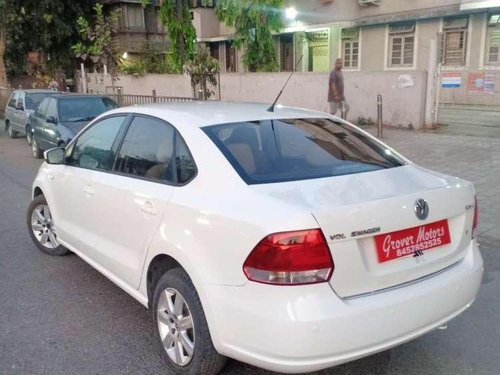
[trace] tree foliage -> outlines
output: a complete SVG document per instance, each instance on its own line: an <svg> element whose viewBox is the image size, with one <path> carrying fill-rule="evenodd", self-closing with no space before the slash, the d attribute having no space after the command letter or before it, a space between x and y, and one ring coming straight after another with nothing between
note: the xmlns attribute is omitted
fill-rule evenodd
<svg viewBox="0 0 500 375"><path fill-rule="evenodd" d="M278 69L276 52L272 33L277 32L283 27L282 16L283 0L219 0L216 7L216 14L219 20L236 29L233 42L237 48L245 47L245 51L243 57L243 61L250 71L273 71Z"/></svg>
<svg viewBox="0 0 500 375"><path fill-rule="evenodd" d="M6 42L6 19L7 19L6 15L8 10L7 7L8 7L7 0L0 0L0 87L4 87L7 86L7 79L5 61L4 56L5 58Z"/></svg>
<svg viewBox="0 0 500 375"><path fill-rule="evenodd" d="M170 59L169 64L172 65L177 72L181 72L183 67L184 63L193 57L195 53L196 37L196 32L192 24L188 0L164 0L160 7L160 18L162 23L166 28L169 39L169 52L166 57Z"/></svg>
<svg viewBox="0 0 500 375"><path fill-rule="evenodd" d="M89 16L95 0L8 0L0 0L9 5L7 11L3 12L6 22L3 24L7 31L6 50L6 61L9 74L20 74L26 69L26 54L31 51L42 51L48 59L46 66L47 70L53 72L61 69L70 75L74 66L74 58L68 49L78 40L78 32L75 20L80 16Z"/></svg>
<svg viewBox="0 0 500 375"><path fill-rule="evenodd" d="M105 15L102 4L96 4L93 9L95 13L93 18L89 20L83 17L77 18L78 31L81 39L71 47L76 56L84 61L90 59L96 67L100 68L106 65L112 72L117 63L114 39L118 22L119 11L115 10Z"/></svg>
<svg viewBox="0 0 500 375"><path fill-rule="evenodd" d="M202 93L202 99L206 100L216 93L211 89L217 87L217 75L220 70L219 62L216 59L212 58L207 48L203 46L199 46L193 58L186 63L184 67L184 71L190 78L194 96L196 96L195 88L199 85Z"/></svg>

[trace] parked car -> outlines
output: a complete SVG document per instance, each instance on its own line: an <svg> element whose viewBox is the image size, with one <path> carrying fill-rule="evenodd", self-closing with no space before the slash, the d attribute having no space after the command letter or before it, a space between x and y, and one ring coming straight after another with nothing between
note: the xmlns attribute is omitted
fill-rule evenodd
<svg viewBox="0 0 500 375"><path fill-rule="evenodd" d="M50 96L42 101L37 109L30 118L30 126L32 133L32 150L34 158L41 158L43 151L55 147L63 147L87 124L97 116L107 111L118 107L118 104L108 97L96 95L68 94Z"/></svg>
<svg viewBox="0 0 500 375"><path fill-rule="evenodd" d="M211 102L194 102L120 108L98 117L65 147L49 150L33 184L32 200L27 213L27 227L35 245L49 255L65 255L71 250L151 310L158 344L172 373L187 374L217 374L229 357L274 371L294 373L319 370L391 348L437 328L467 309L476 297L483 273L483 262L475 239L478 218L474 184L417 166L385 144L346 121L324 113L281 107L269 112L266 105Z"/></svg>
<svg viewBox="0 0 500 375"><path fill-rule="evenodd" d="M51 90L30 89L32 90L17 90L13 91L7 103L5 110L5 129L11 138L14 138L21 134L26 136L28 143L31 143L29 127L29 119L31 115L35 110L42 100L57 93L56 91Z"/></svg>

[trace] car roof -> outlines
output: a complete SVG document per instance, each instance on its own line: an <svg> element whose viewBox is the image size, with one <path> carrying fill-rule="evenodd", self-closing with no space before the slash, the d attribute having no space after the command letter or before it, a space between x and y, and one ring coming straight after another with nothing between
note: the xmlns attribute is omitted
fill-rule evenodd
<svg viewBox="0 0 500 375"><path fill-rule="evenodd" d="M107 96L103 95L85 94L73 93L58 93L60 94L53 95L52 98L58 99L62 99L62 98L66 99L69 98L73 99L80 98L88 98L86 97L95 98L99 98L105 97Z"/></svg>
<svg viewBox="0 0 500 375"><path fill-rule="evenodd" d="M13 91L15 92L34 93L45 93L49 94L51 93L56 94L59 92L57 91L46 89L17 89Z"/></svg>
<svg viewBox="0 0 500 375"><path fill-rule="evenodd" d="M295 118L323 118L331 115L325 113L299 108L276 105L274 112L268 112L270 104L264 103L222 102L220 101L186 101L182 102L174 102L155 104L140 105L115 109L106 113L134 113L150 115L163 119L175 125L185 125L201 127L211 125L227 123L263 120L272 119Z"/></svg>

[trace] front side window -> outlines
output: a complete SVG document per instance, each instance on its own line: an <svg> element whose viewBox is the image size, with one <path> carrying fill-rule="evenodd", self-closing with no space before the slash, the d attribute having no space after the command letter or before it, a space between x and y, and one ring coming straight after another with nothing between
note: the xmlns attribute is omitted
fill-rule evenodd
<svg viewBox="0 0 500 375"><path fill-rule="evenodd" d="M49 98L48 100L47 98L42 101L37 109L34 114L38 117L42 119L44 119L46 115L47 109L49 102Z"/></svg>
<svg viewBox="0 0 500 375"><path fill-rule="evenodd" d="M249 184L271 183L319 178L368 172L401 166L406 163L382 145L352 127L325 118L264 120L208 126L202 129L217 146L245 182Z"/></svg>
<svg viewBox="0 0 500 375"><path fill-rule="evenodd" d="M411 67L414 63L415 39L415 22L406 22L392 25L389 28L389 67Z"/></svg>
<svg viewBox="0 0 500 375"><path fill-rule="evenodd" d="M462 17L460 18L448 18L443 20L443 32L442 49L441 53L442 57L442 61L444 65L455 66L462 66L466 64L467 37L468 25L468 17Z"/></svg>
<svg viewBox="0 0 500 375"><path fill-rule="evenodd" d="M55 99L49 99L45 115L47 117L45 118L51 117L57 120L58 116L57 113L57 103Z"/></svg>
<svg viewBox="0 0 500 375"><path fill-rule="evenodd" d="M173 127L160 120L147 117L136 116L133 120L128 130L119 153L115 171L135 176L154 180L175 182L175 173L173 156L174 152L175 131Z"/></svg>
<svg viewBox="0 0 500 375"><path fill-rule="evenodd" d="M350 68L354 69L358 68L359 60L359 28L351 28L349 29L342 29L341 35L342 43L342 56L344 67L348 69Z"/></svg>
<svg viewBox="0 0 500 375"><path fill-rule="evenodd" d="M500 13L498 14L489 15L488 19L487 44L487 48L486 50L487 54L486 65L500 65Z"/></svg>
<svg viewBox="0 0 500 375"><path fill-rule="evenodd" d="M80 167L88 169L103 171L111 171L114 165L117 136L126 117L127 116L114 116L102 120L96 123L85 131L77 140L72 149L71 155L68 159L68 165Z"/></svg>

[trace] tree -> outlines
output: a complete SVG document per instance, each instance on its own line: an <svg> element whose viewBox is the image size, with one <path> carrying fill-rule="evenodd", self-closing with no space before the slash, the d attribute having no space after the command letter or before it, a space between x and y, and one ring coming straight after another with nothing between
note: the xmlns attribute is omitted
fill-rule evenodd
<svg viewBox="0 0 500 375"><path fill-rule="evenodd" d="M215 93L209 86L216 87L217 85L217 75L220 70L219 62L215 59L211 57L207 48L203 46L199 46L192 60L188 61L184 68L184 72L190 77L194 95L196 98L196 86L199 85L202 93L202 99L207 100Z"/></svg>
<svg viewBox="0 0 500 375"><path fill-rule="evenodd" d="M0 87L6 87L8 84L6 70L5 62L6 40L6 25L7 17L6 17L8 10L8 0L0 0Z"/></svg>
<svg viewBox="0 0 500 375"><path fill-rule="evenodd" d="M196 33L191 21L191 15L189 9L189 0L164 0L160 7L160 18L162 23L166 28L169 39L169 50L167 56L170 64L174 67L176 71L181 72L184 64L195 55Z"/></svg>
<svg viewBox="0 0 500 375"><path fill-rule="evenodd" d="M46 65L47 70L52 73L59 70L65 71L68 75L73 73L75 58L68 50L78 39L76 20L79 16L87 17L91 12L95 0L25 0L21 1L15 0L2 0L10 4L6 17L7 17L7 45L6 56L8 72L16 74L21 73L25 70L27 52L32 51L42 51L47 58Z"/></svg>
<svg viewBox="0 0 500 375"><path fill-rule="evenodd" d="M236 28L233 42L237 48L245 47L245 51L243 57L243 61L250 71L272 71L277 70L278 65L274 42L272 33L280 31L283 27L282 16L283 0L219 0L216 7L216 14L220 21L225 22L228 26Z"/></svg>
<svg viewBox="0 0 500 375"><path fill-rule="evenodd" d="M104 15L103 4L96 4L93 9L95 13L94 17L90 21L83 17L77 19L78 30L80 35L80 40L71 47L76 56L84 61L90 59L97 68L101 68L106 66L113 72L117 62L114 39L118 22L119 11L113 11L108 15Z"/></svg>

